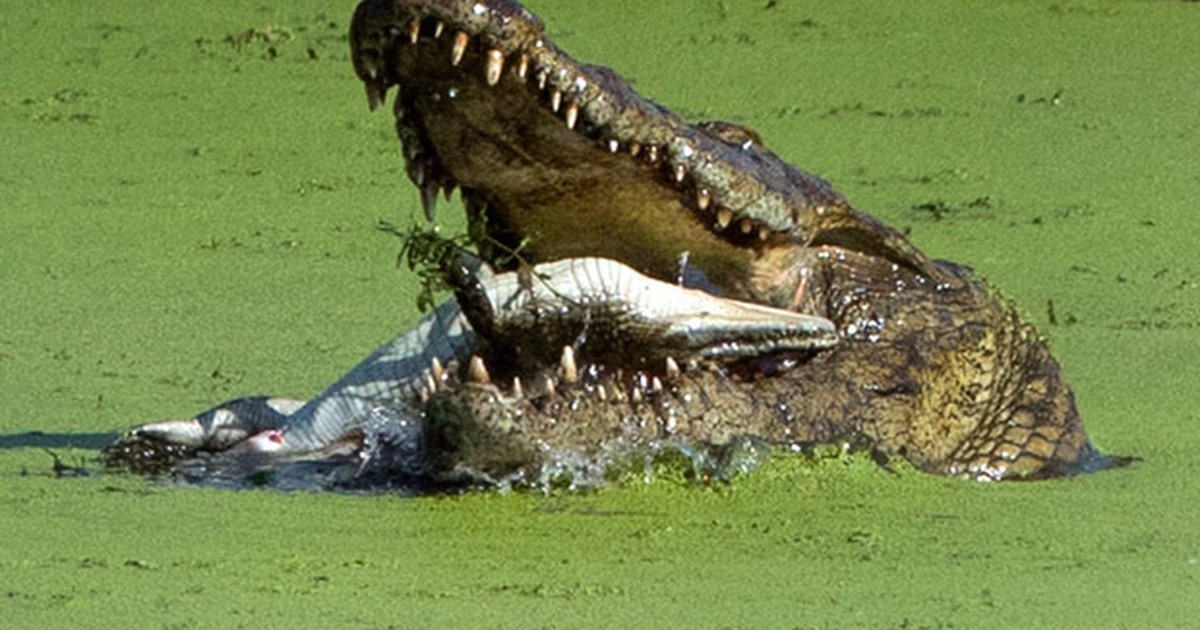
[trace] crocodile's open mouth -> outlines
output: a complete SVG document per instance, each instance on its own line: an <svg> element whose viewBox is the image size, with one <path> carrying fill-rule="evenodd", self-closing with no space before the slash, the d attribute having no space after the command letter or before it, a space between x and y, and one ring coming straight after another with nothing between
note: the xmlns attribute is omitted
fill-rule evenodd
<svg viewBox="0 0 1200 630"><path fill-rule="evenodd" d="M530 236L529 254L540 261L591 254L618 259L658 278L684 277L683 266L703 272L703 282L736 295L753 296L753 268L774 246L804 244L840 245L841 235L850 235L849 247L877 246L885 257L912 264L915 251L906 242L886 243L888 236L868 236L877 225L853 209L823 180L792 167L764 147L753 132L728 123L687 124L671 112L637 94L611 69L578 63L546 38L541 20L510 0L380 0L361 4L352 23L353 58L372 109L384 102L393 86L396 121L409 176L420 189L427 214L432 216L438 195L459 188L473 221L485 217L489 236L510 247Z"/></svg>

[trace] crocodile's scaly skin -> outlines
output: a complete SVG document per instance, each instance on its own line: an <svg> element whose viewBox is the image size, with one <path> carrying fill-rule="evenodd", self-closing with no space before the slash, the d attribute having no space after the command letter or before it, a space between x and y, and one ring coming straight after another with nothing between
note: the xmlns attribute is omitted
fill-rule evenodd
<svg viewBox="0 0 1200 630"><path fill-rule="evenodd" d="M1061 371L1043 339L969 270L929 259L900 234L853 207L827 183L780 160L752 130L720 121L690 124L638 94L612 70L578 63L547 38L540 20L512 0L367 0L358 7L351 28L352 59L373 110L390 97L407 170L432 218L439 192L459 188L471 219L488 237L479 248L490 259L528 239L523 254L535 263L593 255L617 260L653 277L831 320L840 338L836 346L814 354L762 353L711 369L647 356L638 345L552 331L549 337L568 340L562 365L541 348L545 330L497 332L486 313L474 318L480 332L457 353L484 353L490 378L448 377L422 353L402 379L418 384L437 374L433 387L406 396L421 417L428 467L441 470L467 468L491 477L528 477L550 453L593 451L615 441L650 443L663 440L718 444L743 435L794 446L839 441L868 445L878 453L905 457L923 471L984 479L1037 478L1099 469L1127 461L1100 455L1090 444ZM363 408L333 412L333 422L288 419L284 431L312 445L337 443L334 427L362 426ZM512 378L545 381L537 391L513 390ZM565 379L566 353L582 373Z"/></svg>
<svg viewBox="0 0 1200 630"><path fill-rule="evenodd" d="M783 162L750 130L725 123L689 124L636 93L613 71L577 62L547 39L541 22L514 2L368 0L359 6L352 28L354 60L372 106L382 102L393 85L397 128L412 179L425 191L458 185L474 219L485 222L491 238L511 244L520 236L532 236L533 252L545 259L584 255L612 256L656 277L681 279L713 291L827 317L840 328L842 344L771 378L738 379L701 372L687 389L686 436L703 439L750 433L779 442L864 440L880 452L903 455L924 471L984 478L1037 477L1097 468L1123 460L1099 457L1086 437L1070 390L1044 340L968 270L928 259L899 233L855 209L823 181ZM594 434L572 430L562 441L590 441L628 420L629 409L608 412L576 402L520 411L519 428L601 426ZM486 424L511 412L473 402L451 415Z"/></svg>

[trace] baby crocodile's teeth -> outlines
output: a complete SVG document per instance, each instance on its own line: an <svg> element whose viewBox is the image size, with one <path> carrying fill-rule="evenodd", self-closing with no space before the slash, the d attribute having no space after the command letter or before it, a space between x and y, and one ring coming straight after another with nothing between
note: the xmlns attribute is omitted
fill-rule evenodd
<svg viewBox="0 0 1200 630"><path fill-rule="evenodd" d="M557 113L561 107L562 97L561 91L556 87L552 87L550 96L551 100L551 107L553 112Z"/></svg>
<svg viewBox="0 0 1200 630"><path fill-rule="evenodd" d="M674 178L677 183L682 183L686 175L686 166L683 164L677 164L674 168Z"/></svg>
<svg viewBox="0 0 1200 630"><path fill-rule="evenodd" d="M451 62L453 66L458 66L461 62L470 38L466 32L461 31L456 34L451 53Z"/></svg>
<svg viewBox="0 0 1200 630"><path fill-rule="evenodd" d="M490 49L487 54L486 77L486 81L489 86L494 86L499 82L503 68L504 62L504 57L502 52L497 49Z"/></svg>
<svg viewBox="0 0 1200 630"><path fill-rule="evenodd" d="M408 30L409 40L411 44L416 44L419 40L421 21L419 17L414 17L409 24Z"/></svg>
<svg viewBox="0 0 1200 630"><path fill-rule="evenodd" d="M568 345L563 347L560 363L563 375L564 382L571 384L578 382L579 378L579 374L572 347Z"/></svg>
<svg viewBox="0 0 1200 630"><path fill-rule="evenodd" d="M434 38L440 38L440 37L444 30L445 24L440 20L435 24Z"/></svg>
<svg viewBox="0 0 1200 630"><path fill-rule="evenodd" d="M719 228L723 230L729 226L733 218L733 213L729 210L725 208L721 208L716 215L716 221Z"/></svg>
<svg viewBox="0 0 1200 630"><path fill-rule="evenodd" d="M662 382L660 378L654 375L651 380L651 391L656 394L661 393L664 388Z"/></svg>
<svg viewBox="0 0 1200 630"><path fill-rule="evenodd" d="M565 118L568 129L574 129L578 115L578 107L576 103L572 102L567 105L565 112Z"/></svg>
<svg viewBox="0 0 1200 630"><path fill-rule="evenodd" d="M665 361L666 370L665 374L668 380L675 380L680 376L681 370L676 360L672 357L668 356Z"/></svg>
<svg viewBox="0 0 1200 630"><path fill-rule="evenodd" d="M491 382L490 375L482 358L477 355L472 355L469 362L468 373L469 379L473 382L483 384L487 384Z"/></svg>
<svg viewBox="0 0 1200 630"><path fill-rule="evenodd" d="M524 394L522 384L519 377L514 377L512 385L512 393L514 398L519 399L524 399Z"/></svg>
<svg viewBox="0 0 1200 630"><path fill-rule="evenodd" d="M696 198L698 207L702 210L707 210L711 202L711 192L706 188L700 188L697 192L697 198Z"/></svg>
<svg viewBox="0 0 1200 630"><path fill-rule="evenodd" d="M616 153L620 150L620 145L619 141L615 139L608 140L608 148L611 153Z"/></svg>
<svg viewBox="0 0 1200 630"><path fill-rule="evenodd" d="M640 404L643 400L643 396L641 392L641 389L635 386L632 392L631 397L632 402L636 404Z"/></svg>

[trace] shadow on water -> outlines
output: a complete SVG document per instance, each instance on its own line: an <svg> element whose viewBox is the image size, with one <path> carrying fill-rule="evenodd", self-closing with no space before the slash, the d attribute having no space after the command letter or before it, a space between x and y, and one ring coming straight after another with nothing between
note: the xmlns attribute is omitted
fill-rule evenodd
<svg viewBox="0 0 1200 630"><path fill-rule="evenodd" d="M100 451L121 437L119 433L50 433L39 431L31 431L21 433L7 434L0 434L0 450L23 449L28 448L39 449L45 452L49 459L47 463L50 474L58 478L91 476L99 470L95 466L99 459L91 456L72 457L72 464L57 450L80 449ZM30 470L21 468L21 476L32 474Z"/></svg>
<svg viewBox="0 0 1200 630"><path fill-rule="evenodd" d="M119 433L108 432L100 433L50 433L39 431L30 431L21 433L7 434L0 434L0 450L25 448L64 449L73 448L95 450L100 450L122 437Z"/></svg>

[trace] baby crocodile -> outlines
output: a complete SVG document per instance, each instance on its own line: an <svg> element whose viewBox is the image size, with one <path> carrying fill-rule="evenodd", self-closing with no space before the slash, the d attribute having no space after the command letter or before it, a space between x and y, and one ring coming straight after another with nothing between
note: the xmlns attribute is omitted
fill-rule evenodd
<svg viewBox="0 0 1200 630"><path fill-rule="evenodd" d="M290 406L243 432L266 430L248 442L254 450L316 450L360 430L379 406L406 407L420 417L426 470L470 469L491 477L528 475L549 452L594 452L615 440L648 443L665 439L712 445L747 436L795 446L832 442L864 443L881 455L904 457L925 472L983 479L1038 478L1103 469L1128 460L1103 456L1090 443L1058 364L1043 339L968 269L926 257L901 234L855 208L829 184L784 162L751 130L722 121L690 124L638 94L612 70L578 63L547 38L539 19L512 0L367 0L357 8L351 28L352 57L373 110L393 92L393 108L407 170L432 218L439 193L460 190L484 257L500 264L519 245L526 261L541 263L587 256L616 260L650 277L828 320L837 331L837 344L822 350L765 351L706 367L702 356L689 370L673 357L651 359L620 333L590 338L592 316L532 332L496 329L493 320L511 315L503 308L471 313L474 332L453 305L454 329L417 337L437 347L454 338L452 357L394 343L371 356L348 377L294 414ZM367 384L359 403L318 420L320 403ZM270 404L256 401L220 407L232 427ZM179 432L150 430L151 425L133 434L173 442ZM458 297L468 307L480 291L462 290ZM517 384L539 379L536 392ZM386 351L403 347L404 361Z"/></svg>

